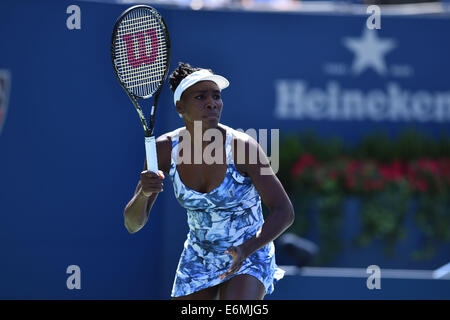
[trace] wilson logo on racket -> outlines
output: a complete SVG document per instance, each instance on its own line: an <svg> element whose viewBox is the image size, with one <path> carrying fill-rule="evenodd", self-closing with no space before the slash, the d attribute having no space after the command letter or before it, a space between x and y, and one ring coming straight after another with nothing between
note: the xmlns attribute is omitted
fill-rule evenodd
<svg viewBox="0 0 450 320"><path fill-rule="evenodd" d="M155 61L158 54L158 39L156 35L156 31L153 29L148 29L146 32L142 31L138 32L134 34L127 34L122 36L122 38L126 44L128 61L131 66L135 68L141 66L142 64L147 65L151 64ZM146 43L145 38L145 33L150 37L151 41L151 51L150 55L147 55ZM139 58L135 58L134 41L133 37L137 37L138 41L138 46Z"/></svg>

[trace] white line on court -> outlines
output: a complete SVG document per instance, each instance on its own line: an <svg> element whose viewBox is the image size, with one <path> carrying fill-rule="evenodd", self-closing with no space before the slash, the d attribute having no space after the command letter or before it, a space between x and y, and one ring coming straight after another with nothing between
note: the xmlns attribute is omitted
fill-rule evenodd
<svg viewBox="0 0 450 320"><path fill-rule="evenodd" d="M346 268L312 267L304 267L300 268L295 266L284 265L279 267L286 271L285 275L299 275L307 277L343 277L366 278L371 274L367 273L365 268ZM438 280L450 280L450 272L443 274L439 277L435 276L436 271L432 270L390 269L385 269L380 267L382 278L401 279L415 279ZM448 264L448 268L450 269L450 264Z"/></svg>

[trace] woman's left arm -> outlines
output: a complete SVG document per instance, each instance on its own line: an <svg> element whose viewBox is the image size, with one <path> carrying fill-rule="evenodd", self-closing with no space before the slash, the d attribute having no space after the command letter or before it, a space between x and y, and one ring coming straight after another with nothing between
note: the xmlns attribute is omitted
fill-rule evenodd
<svg viewBox="0 0 450 320"><path fill-rule="evenodd" d="M292 204L288 196L281 183L271 168L267 157L262 149L254 139L250 138L247 142L246 151L254 147L258 152L259 158L256 164L250 164L246 156L245 164L237 166L240 170L245 172L251 179L261 198L263 203L266 205L270 212L261 227L255 235L237 247L231 247L227 249L226 253L232 255L233 259L232 266L220 278L225 278L238 271L241 266L243 261L253 253L280 236L293 223L295 215Z"/></svg>

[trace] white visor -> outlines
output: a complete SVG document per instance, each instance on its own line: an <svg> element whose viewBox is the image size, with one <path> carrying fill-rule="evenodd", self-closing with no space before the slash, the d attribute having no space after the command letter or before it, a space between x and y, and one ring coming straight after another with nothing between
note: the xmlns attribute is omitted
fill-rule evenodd
<svg viewBox="0 0 450 320"><path fill-rule="evenodd" d="M180 83L177 87L174 93L174 104L181 99L182 93L187 89L198 82L203 81L212 81L216 83L220 90L227 88L229 85L229 81L222 76L213 74L208 70L202 69L186 76Z"/></svg>

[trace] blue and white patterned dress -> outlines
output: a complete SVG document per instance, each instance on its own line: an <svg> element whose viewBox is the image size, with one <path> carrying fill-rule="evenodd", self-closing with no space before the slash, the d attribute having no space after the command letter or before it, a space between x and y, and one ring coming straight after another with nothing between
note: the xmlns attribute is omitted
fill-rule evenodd
<svg viewBox="0 0 450 320"><path fill-rule="evenodd" d="M273 242L271 242L255 252L246 259L238 272L222 280L218 277L232 265L232 256L224 253L229 246L238 246L255 235L263 223L263 219L260 196L252 183L250 178L242 176L237 170L233 161L231 146L233 132L238 132L228 127L221 125L226 131L226 139L227 169L225 177L221 185L207 193L200 193L185 186L181 180L176 167L178 151L179 133L183 128L174 131L172 137L172 152L170 172L170 177L173 183L175 195L178 201L187 211L189 230L178 265L171 295L173 297L183 296L208 287L214 286L229 279L237 274L248 274L254 276L263 283L267 294L273 293L274 283L284 276L284 271L277 267L275 260L275 250Z"/></svg>

